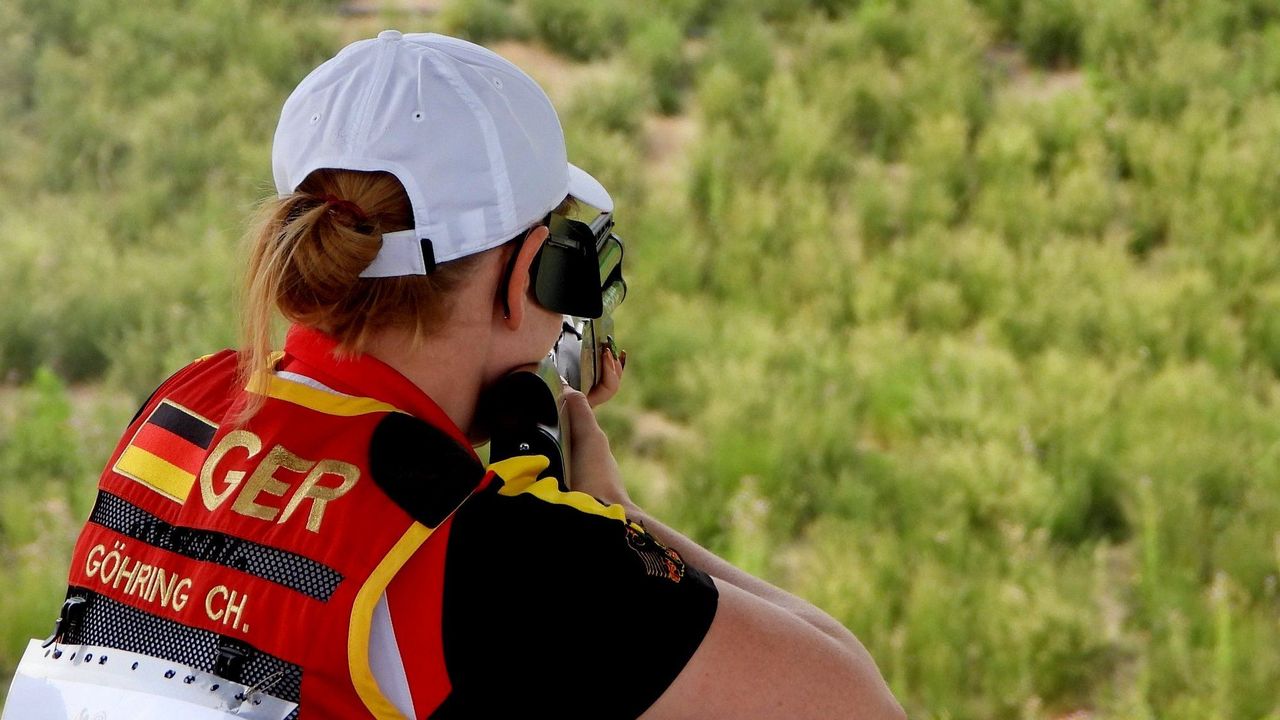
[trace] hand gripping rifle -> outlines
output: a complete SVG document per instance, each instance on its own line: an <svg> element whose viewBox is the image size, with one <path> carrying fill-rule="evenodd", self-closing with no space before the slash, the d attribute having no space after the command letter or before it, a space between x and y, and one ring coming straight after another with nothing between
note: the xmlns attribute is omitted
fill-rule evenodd
<svg viewBox="0 0 1280 720"><path fill-rule="evenodd" d="M488 389L481 401L479 415L486 420L490 434L490 463L520 455L545 455L551 463L539 477L555 477L565 491L571 487L570 448L562 398L562 380L585 394L598 382L603 372L604 352L619 354L613 336L613 313L626 297L626 285L622 275L623 243L613 232L612 214L604 212L588 223L553 214L549 223L549 235L530 267L535 297L546 308L565 315L560 339L536 370L511 373Z"/></svg>

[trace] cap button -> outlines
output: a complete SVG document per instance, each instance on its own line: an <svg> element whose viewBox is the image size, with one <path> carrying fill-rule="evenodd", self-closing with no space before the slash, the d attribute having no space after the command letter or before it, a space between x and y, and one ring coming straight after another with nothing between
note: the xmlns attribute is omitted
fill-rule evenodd
<svg viewBox="0 0 1280 720"><path fill-rule="evenodd" d="M377 37L380 40L399 41L402 37L402 32L393 29L389 29L380 32Z"/></svg>

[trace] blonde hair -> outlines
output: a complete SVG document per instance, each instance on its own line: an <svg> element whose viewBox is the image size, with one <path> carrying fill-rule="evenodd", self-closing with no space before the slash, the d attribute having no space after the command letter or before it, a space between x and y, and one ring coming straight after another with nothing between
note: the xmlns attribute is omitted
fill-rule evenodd
<svg viewBox="0 0 1280 720"><path fill-rule="evenodd" d="M479 254L444 263L425 276L362 279L358 276L373 260L381 246L381 234L414 227L412 208L401 183L390 173L324 169L311 173L292 195L267 199L260 207L246 236L249 258L242 287L240 380L245 386L269 366L276 310L291 322L321 330L337 339L339 352L355 355L364 350L372 332L392 327L412 329L417 340L437 330L450 315L453 290L475 268ZM264 398L250 392L246 406L238 415L243 422L261 408Z"/></svg>

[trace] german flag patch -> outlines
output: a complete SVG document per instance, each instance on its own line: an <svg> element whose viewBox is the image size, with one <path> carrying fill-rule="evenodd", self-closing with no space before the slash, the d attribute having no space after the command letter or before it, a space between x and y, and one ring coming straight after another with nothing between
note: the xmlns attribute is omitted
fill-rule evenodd
<svg viewBox="0 0 1280 720"><path fill-rule="evenodd" d="M160 402L140 426L113 467L114 472L139 482L168 498L180 502L184 501L200 469L217 429L217 424L165 398Z"/></svg>

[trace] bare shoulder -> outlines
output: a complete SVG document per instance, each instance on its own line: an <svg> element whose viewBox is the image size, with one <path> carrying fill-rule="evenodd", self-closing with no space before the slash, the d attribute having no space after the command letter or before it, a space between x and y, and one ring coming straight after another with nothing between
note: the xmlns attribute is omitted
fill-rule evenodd
<svg viewBox="0 0 1280 720"><path fill-rule="evenodd" d="M681 720L687 718L730 717L745 720L759 718L816 719L901 720L905 715L889 690L869 655L848 649L799 618L722 580L715 580L721 595L715 617L701 645L667 691L642 715L643 720Z"/></svg>

